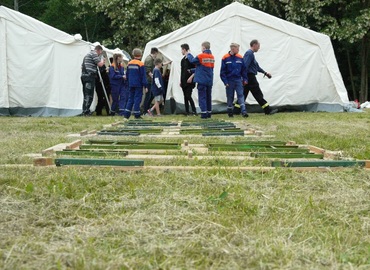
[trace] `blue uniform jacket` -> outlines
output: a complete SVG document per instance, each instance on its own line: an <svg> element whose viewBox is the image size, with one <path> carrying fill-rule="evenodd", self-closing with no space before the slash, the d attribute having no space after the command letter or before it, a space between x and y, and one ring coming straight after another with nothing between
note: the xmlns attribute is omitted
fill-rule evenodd
<svg viewBox="0 0 370 270"><path fill-rule="evenodd" d="M195 71L194 82L204 85L212 86L213 85L214 65L215 60L210 50L205 50L200 54L195 57L194 57L189 53L187 56L190 62L196 65Z"/></svg>
<svg viewBox="0 0 370 270"><path fill-rule="evenodd" d="M221 66L220 75L221 79L225 85L229 83L229 81L241 80L248 81L247 76L246 68L244 63L243 58L240 54L233 55L229 53L225 54L222 59Z"/></svg>
<svg viewBox="0 0 370 270"><path fill-rule="evenodd" d="M257 72L266 73L259 65L255 58L254 53L251 49L248 49L244 55L243 60L247 70L247 73L251 73L255 75L257 75Z"/></svg>
<svg viewBox="0 0 370 270"><path fill-rule="evenodd" d="M125 74L125 72L123 66L119 65L119 66L116 71L114 65L114 64L109 67L109 73L110 85L114 87L117 86L117 87L123 85L124 85L126 80L122 79Z"/></svg>
<svg viewBox="0 0 370 270"><path fill-rule="evenodd" d="M127 75L128 84L130 88L133 87L147 87L146 69L143 62L137 59L133 59L128 63L126 77Z"/></svg>
<svg viewBox="0 0 370 270"><path fill-rule="evenodd" d="M163 95L163 86L164 86L161 72L156 66L153 70L153 80L151 88L151 90L154 96L156 96Z"/></svg>

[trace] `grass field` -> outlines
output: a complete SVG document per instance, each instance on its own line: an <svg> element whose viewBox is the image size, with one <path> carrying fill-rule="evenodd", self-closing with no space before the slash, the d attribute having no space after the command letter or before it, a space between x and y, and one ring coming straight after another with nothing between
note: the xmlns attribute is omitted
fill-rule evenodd
<svg viewBox="0 0 370 270"><path fill-rule="evenodd" d="M101 129L105 125L121 119L116 117L31 118L0 117L0 269L370 269L370 170L359 168L322 172L298 172L287 169L278 169L270 172L248 171L231 171L224 168L227 164L221 159L210 171L119 171L108 168L84 167L55 167L41 168L32 166L32 155L54 145L76 140L66 135L84 130ZM331 150L341 151L344 158L370 159L370 109L363 113L281 113L271 116L252 114L246 120L236 117L235 121L245 121L252 127L276 136L275 140L294 141L299 144L309 144ZM195 165L185 160L175 160L176 165ZM183 119L181 116L164 116L161 120ZM214 115L218 119L225 119L225 115ZM214 139L203 138L204 143Z"/></svg>

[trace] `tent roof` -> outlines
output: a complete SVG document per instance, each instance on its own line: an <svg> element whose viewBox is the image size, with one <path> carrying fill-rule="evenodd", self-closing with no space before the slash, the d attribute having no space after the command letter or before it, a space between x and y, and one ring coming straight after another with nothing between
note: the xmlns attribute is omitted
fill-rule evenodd
<svg viewBox="0 0 370 270"><path fill-rule="evenodd" d="M262 67L273 74L273 80L260 80L261 89L273 105L278 105L315 103L342 104L348 102L348 96L336 60L331 42L328 36L289 22L237 2L234 2L219 10L170 33L148 42L145 48L143 57L149 56L151 47L156 47L165 57L173 61L171 73L178 77L180 72L178 67L181 59L180 44L189 43L193 55L200 51L201 43L206 40L211 42L211 50L216 60L214 72L213 102L225 102L224 86L219 77L220 64L222 56L229 51L229 46L232 41L241 44L240 53L243 54L249 47L249 42L256 37L262 44L261 49L256 56L257 60ZM178 78L170 78L168 93L175 95L178 90ZM250 97L247 97L249 101L254 102Z"/></svg>

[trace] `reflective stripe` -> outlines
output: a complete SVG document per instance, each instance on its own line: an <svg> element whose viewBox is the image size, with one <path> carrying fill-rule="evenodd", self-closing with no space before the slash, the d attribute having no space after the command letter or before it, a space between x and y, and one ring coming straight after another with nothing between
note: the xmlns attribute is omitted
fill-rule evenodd
<svg viewBox="0 0 370 270"><path fill-rule="evenodd" d="M264 109L266 107L270 105L267 103L265 104L262 106L260 106Z"/></svg>

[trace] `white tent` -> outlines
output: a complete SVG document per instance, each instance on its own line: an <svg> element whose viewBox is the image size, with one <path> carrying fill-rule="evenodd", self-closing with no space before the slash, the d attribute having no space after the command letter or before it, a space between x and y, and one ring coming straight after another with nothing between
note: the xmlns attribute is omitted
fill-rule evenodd
<svg viewBox="0 0 370 270"><path fill-rule="evenodd" d="M152 47L157 47L164 56L172 61L171 72L167 92L167 99L176 100L176 112L184 111L182 90L179 85L180 79L181 44L188 43L193 55L199 54L202 41L209 41L211 45L211 50L216 59L212 97L214 111L222 111L226 109L226 98L225 89L219 75L222 56L229 51L229 43L234 42L241 44L240 52L242 56L249 47L251 39L259 39L262 48L255 55L261 67L272 74L272 79L263 78L263 74L258 76L259 83L267 101L274 107L285 109L307 111L343 111L343 103L348 103L348 96L335 57L331 42L329 37L262 12L239 3L235 2L209 15L173 32L149 42L145 48L144 57L148 55ZM250 93L247 100L247 109L260 108ZM197 103L197 91L193 91L193 97Z"/></svg>
<svg viewBox="0 0 370 270"><path fill-rule="evenodd" d="M81 40L81 35L72 36L30 17L0 5L0 115L41 116L72 116L81 113L83 100L82 85L80 80L82 59L93 48L93 44ZM107 50L106 51L108 57L117 50Z"/></svg>

